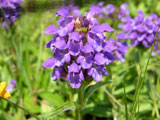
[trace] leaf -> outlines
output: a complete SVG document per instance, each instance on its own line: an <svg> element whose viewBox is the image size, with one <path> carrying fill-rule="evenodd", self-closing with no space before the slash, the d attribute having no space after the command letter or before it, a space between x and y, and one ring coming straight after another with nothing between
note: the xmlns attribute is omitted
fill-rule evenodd
<svg viewBox="0 0 160 120"><path fill-rule="evenodd" d="M75 105L74 102L69 102L67 103L66 103L61 106L50 112L49 112L39 115L39 117L43 119L47 118L48 119L52 117L52 119L54 115L55 116L61 113L66 111L75 109Z"/></svg>
<svg viewBox="0 0 160 120"><path fill-rule="evenodd" d="M157 3L156 9L155 7L156 12L158 13L159 16L160 14L159 12L158 12L156 11L158 11L160 11L160 1L158 2Z"/></svg>
<svg viewBox="0 0 160 120"><path fill-rule="evenodd" d="M136 16L137 14L137 9L135 3L132 1L131 0L129 7L130 5L130 11L132 16Z"/></svg>
<svg viewBox="0 0 160 120"><path fill-rule="evenodd" d="M31 113L39 113L40 111L40 106L36 105L34 105L33 101L33 97L29 95L27 97L27 94L24 98L24 108L28 109Z"/></svg>
<svg viewBox="0 0 160 120"><path fill-rule="evenodd" d="M56 93L48 92L42 92L41 94L40 92L40 97L45 100L47 100L50 104L55 106L59 106L64 103L63 97L60 95Z"/></svg>
<svg viewBox="0 0 160 120"><path fill-rule="evenodd" d="M118 96L116 97L120 96L123 96L124 92L124 88L120 88L118 89L114 92L114 96ZM125 87L126 91L126 93L128 93L134 90L135 88L135 86L133 85L129 85Z"/></svg>
<svg viewBox="0 0 160 120"><path fill-rule="evenodd" d="M104 102L99 102L95 104L91 103L86 106L83 111L83 114L84 116L88 114L95 116L102 117L111 117L112 115L112 110L108 103Z"/></svg>
<svg viewBox="0 0 160 120"><path fill-rule="evenodd" d="M14 118L6 113L7 112L2 111L2 115L4 118L2 119L9 120L14 120Z"/></svg>
<svg viewBox="0 0 160 120"><path fill-rule="evenodd" d="M140 104L139 111L140 113L144 113L147 112L152 111L153 107L150 103L146 103L144 102Z"/></svg>
<svg viewBox="0 0 160 120"><path fill-rule="evenodd" d="M84 96L85 102L87 102L89 98L96 90L105 85L108 83L110 83L110 81L107 81L103 82L99 82L94 85L90 86L87 88L85 94L84 92Z"/></svg>

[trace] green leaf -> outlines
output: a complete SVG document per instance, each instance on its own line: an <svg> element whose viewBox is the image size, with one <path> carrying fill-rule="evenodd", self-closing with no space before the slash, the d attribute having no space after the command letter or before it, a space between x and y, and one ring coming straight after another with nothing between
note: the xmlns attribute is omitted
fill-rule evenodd
<svg viewBox="0 0 160 120"><path fill-rule="evenodd" d="M31 113L39 113L40 111L40 106L36 105L34 105L33 101L33 97L28 95L29 96L25 96L24 99L24 108L28 109Z"/></svg>
<svg viewBox="0 0 160 120"><path fill-rule="evenodd" d="M89 98L96 90L105 85L108 83L112 83L110 81L106 81L104 82L99 82L94 85L90 86L85 90L84 97L85 100L83 101L87 102Z"/></svg>
<svg viewBox="0 0 160 120"><path fill-rule="evenodd" d="M63 97L60 95L56 93L48 92L42 92L41 94L40 92L40 97L43 99L48 101L51 105L55 106L59 106L64 103Z"/></svg>
<svg viewBox="0 0 160 120"><path fill-rule="evenodd" d="M2 115L5 120L14 120L14 118L6 113L7 112L2 111Z"/></svg>
<svg viewBox="0 0 160 120"><path fill-rule="evenodd" d="M123 96L124 92L124 88L120 88L118 89L114 92L114 96L118 96L116 97L120 96ZM125 87L126 91L126 93L128 93L134 90L135 88L135 86L133 85L129 85Z"/></svg>
<svg viewBox="0 0 160 120"><path fill-rule="evenodd" d="M92 104L94 103L89 104L84 108L83 113L84 116L88 114L95 116L102 117L111 117L112 115L112 109L109 105L108 103L104 102L99 102L95 104Z"/></svg>
<svg viewBox="0 0 160 120"><path fill-rule="evenodd" d="M131 0L129 7L130 5L130 11L132 16L136 16L137 14L137 9L135 3L132 1Z"/></svg>
<svg viewBox="0 0 160 120"><path fill-rule="evenodd" d="M141 103L139 108L139 112L144 113L151 111L152 111L153 107L150 103L146 103L145 102Z"/></svg>
<svg viewBox="0 0 160 120"><path fill-rule="evenodd" d="M50 112L49 112L39 115L39 117L43 119L47 118L48 119L52 117L52 118L57 115L61 113L66 111L75 109L75 105L74 102L70 102L66 103L61 106Z"/></svg>

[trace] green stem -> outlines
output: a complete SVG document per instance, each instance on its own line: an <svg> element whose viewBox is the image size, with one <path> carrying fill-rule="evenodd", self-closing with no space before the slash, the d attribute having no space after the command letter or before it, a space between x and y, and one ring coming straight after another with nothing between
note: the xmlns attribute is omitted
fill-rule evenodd
<svg viewBox="0 0 160 120"><path fill-rule="evenodd" d="M156 90L159 91L160 89L160 74L159 72L158 77L156 86Z"/></svg>
<svg viewBox="0 0 160 120"><path fill-rule="evenodd" d="M84 85L80 85L82 86L78 89L78 97L77 104L78 102L77 111L77 118L78 120L82 120L83 119L82 115L83 103L83 93Z"/></svg>
<svg viewBox="0 0 160 120"><path fill-rule="evenodd" d="M0 99L4 100L13 105L16 107L20 108L22 110L30 115L38 120L40 120L40 118L33 114L29 112L29 111L15 103L8 99L7 99L0 97Z"/></svg>
<svg viewBox="0 0 160 120"><path fill-rule="evenodd" d="M136 113L136 111L138 103L138 99L140 95L141 91L141 90L143 86L144 81L148 66L151 58L151 54L152 54L154 48L155 42L156 41L159 29L159 26L155 36L154 41L152 45L150 53L145 67L144 72L142 77L142 72L141 70L140 77L140 81L138 85L137 84L138 89L137 87L137 92L136 92L134 101L132 111L132 117L133 115L133 118Z"/></svg>
<svg viewBox="0 0 160 120"><path fill-rule="evenodd" d="M126 116L126 120L129 120L128 115L128 111L127 103L127 99L126 95L127 97L126 92L126 87L125 89L126 85L125 73L124 75L123 81L124 83L123 82L124 90L124 96L125 108Z"/></svg>

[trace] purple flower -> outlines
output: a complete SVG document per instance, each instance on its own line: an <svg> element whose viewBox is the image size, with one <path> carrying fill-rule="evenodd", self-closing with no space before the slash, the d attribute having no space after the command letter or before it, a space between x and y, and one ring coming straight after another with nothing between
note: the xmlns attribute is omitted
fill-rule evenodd
<svg viewBox="0 0 160 120"><path fill-rule="evenodd" d="M114 16L115 14L120 21L123 17L125 17L129 16L130 12L128 7L128 3L124 3L119 7L117 7L112 4L108 4L105 6L104 7L104 2L100 2L95 5L96 6L97 6L101 8L103 12L97 15L97 17L101 19L105 19L107 16L107 18L111 18L113 20L115 20L115 18ZM93 4L92 6L94 6Z"/></svg>
<svg viewBox="0 0 160 120"><path fill-rule="evenodd" d="M151 14L150 16L146 17L145 17L144 13L140 10L138 10L138 12L139 16L134 17L136 18L126 17L122 18L123 24L122 23L119 27L123 29L122 33L126 38L131 40L131 45L134 46L141 46L145 48L150 48L152 45L154 41L155 36L158 29L158 25L160 25L158 16L155 14ZM158 42L155 43L157 43L154 48L158 50L156 46L158 45ZM160 30L159 31L160 33Z"/></svg>
<svg viewBox="0 0 160 120"><path fill-rule="evenodd" d="M120 7L120 9L118 13L118 17L117 15L118 19L123 19L121 18L129 16L130 13L128 3L123 3Z"/></svg>
<svg viewBox="0 0 160 120"><path fill-rule="evenodd" d="M104 2L100 2L95 5L91 5L91 7L99 6L97 7L101 8L101 11L103 11L98 14L95 16L101 19L103 19L107 17L111 17L112 18L115 11L115 6L113 4L109 4L105 6L104 7Z"/></svg>
<svg viewBox="0 0 160 120"><path fill-rule="evenodd" d="M102 7L104 6L104 1L102 1L96 4L96 5L101 8Z"/></svg>
<svg viewBox="0 0 160 120"><path fill-rule="evenodd" d="M78 6L75 6L72 4L68 5L66 7L71 15L73 16L77 16L76 17L81 15L80 10Z"/></svg>
<svg viewBox="0 0 160 120"><path fill-rule="evenodd" d="M103 8L103 11L106 15L106 17L110 17L114 14L115 10L115 6L113 4L109 4Z"/></svg>
<svg viewBox="0 0 160 120"><path fill-rule="evenodd" d="M15 80L10 80L10 83L12 84L7 85L6 91L7 90L9 92L10 92L15 88L16 82Z"/></svg>
<svg viewBox="0 0 160 120"><path fill-rule="evenodd" d="M19 3L23 2L21 1L23 0L0 0L0 15L2 23L2 26L7 29L8 29L8 25L10 26L14 25L13 24L16 20L16 19L20 17L20 12L22 12L22 9Z"/></svg>
<svg viewBox="0 0 160 120"><path fill-rule="evenodd" d="M125 55L128 51L128 44L125 42L122 43L119 39L119 38L122 39L126 39L124 38L120 37L122 38L118 37L117 38L116 40L115 40L111 38L107 41L107 45L106 45L104 50L108 52L112 52L113 55L116 59L121 61L122 62L126 61L125 60Z"/></svg>
<svg viewBox="0 0 160 120"><path fill-rule="evenodd" d="M52 80L54 81L61 77L64 77L70 84L72 88L79 88L81 85L82 81L89 77L92 77L95 81L99 81L101 80L103 75L108 75L105 65L107 65L111 63L115 58L110 51L105 51L104 49L108 43L105 39L104 31L105 32L111 32L114 30L107 24L98 25L97 19L93 17L97 14L101 13L102 11L99 7L95 6L92 6L89 12L86 13L85 16L72 16L67 8L60 9L56 14L56 16L60 16L59 20L58 21L59 26L58 28L53 25L51 25L45 30L44 31L45 34L49 34L54 35L54 38L49 41L46 46L46 47L51 49L54 54L54 55L42 64L46 68L54 68L52 74Z"/></svg>
<svg viewBox="0 0 160 120"><path fill-rule="evenodd" d="M67 0L69 1L64 0L63 3L64 8L68 10L69 14L73 16L77 16L76 17L81 15L79 7L74 5L74 0ZM62 8L61 7L61 9L62 9Z"/></svg>

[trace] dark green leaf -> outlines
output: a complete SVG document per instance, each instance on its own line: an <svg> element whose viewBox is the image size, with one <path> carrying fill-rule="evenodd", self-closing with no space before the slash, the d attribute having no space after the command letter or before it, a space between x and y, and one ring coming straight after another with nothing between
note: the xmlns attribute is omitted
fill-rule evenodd
<svg viewBox="0 0 160 120"><path fill-rule="evenodd" d="M103 82L99 82L94 85L88 87L85 92L84 95L85 102L87 102L89 98L96 90L105 85L109 83L110 83L110 81L107 81Z"/></svg>

